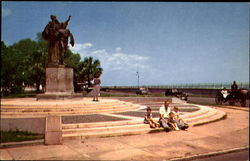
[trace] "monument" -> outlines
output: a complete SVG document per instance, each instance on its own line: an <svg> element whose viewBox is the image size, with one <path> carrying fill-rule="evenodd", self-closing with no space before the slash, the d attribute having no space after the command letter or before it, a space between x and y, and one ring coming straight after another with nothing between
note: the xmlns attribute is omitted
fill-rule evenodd
<svg viewBox="0 0 250 161"><path fill-rule="evenodd" d="M67 20L64 22L59 22L54 14L50 16L51 20L48 24L47 24L42 33L42 37L47 41L48 41L48 63L46 67L46 82L45 93L43 94L39 94L37 95L37 99L46 98L58 99L66 97L70 98L72 97L74 93L73 78L73 69L71 68L65 67L64 59L68 46L68 41L70 37L70 43L73 47L74 45L74 38L69 29L67 29L68 23L70 20L71 16L69 16Z"/></svg>

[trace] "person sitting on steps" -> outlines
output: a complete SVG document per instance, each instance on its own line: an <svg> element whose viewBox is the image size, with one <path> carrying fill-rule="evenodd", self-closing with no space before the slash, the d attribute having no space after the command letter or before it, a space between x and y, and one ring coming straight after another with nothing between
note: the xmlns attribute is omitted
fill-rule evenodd
<svg viewBox="0 0 250 161"><path fill-rule="evenodd" d="M160 107L159 111L160 119L159 117L159 122L161 126L162 127L163 127L166 132L170 131L171 129L168 124L168 120L167 120L169 116L169 114L171 111L170 107L169 106L170 102L169 101L165 101L163 106Z"/></svg>
<svg viewBox="0 0 250 161"><path fill-rule="evenodd" d="M152 111L150 107L147 107L146 111L148 112L145 114L144 121L145 124L149 124L150 126L150 128L160 127L160 124L159 124L153 120L152 113Z"/></svg>
<svg viewBox="0 0 250 161"><path fill-rule="evenodd" d="M187 123L186 124L182 118L180 118L179 113L179 108L175 106L174 107L172 112L174 113L174 119L176 122L179 129L184 130L188 128L189 126Z"/></svg>
<svg viewBox="0 0 250 161"><path fill-rule="evenodd" d="M172 131L173 130L180 130L177 124L177 121L174 119L175 115L172 111L169 113L169 117L167 118L168 122L167 124L168 124Z"/></svg>

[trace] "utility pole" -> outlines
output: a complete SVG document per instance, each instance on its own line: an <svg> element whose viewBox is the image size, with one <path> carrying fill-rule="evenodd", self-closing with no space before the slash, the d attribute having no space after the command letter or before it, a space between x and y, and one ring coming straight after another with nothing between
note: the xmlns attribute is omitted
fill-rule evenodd
<svg viewBox="0 0 250 161"><path fill-rule="evenodd" d="M139 88L139 72L137 70L136 74L138 77L138 90Z"/></svg>

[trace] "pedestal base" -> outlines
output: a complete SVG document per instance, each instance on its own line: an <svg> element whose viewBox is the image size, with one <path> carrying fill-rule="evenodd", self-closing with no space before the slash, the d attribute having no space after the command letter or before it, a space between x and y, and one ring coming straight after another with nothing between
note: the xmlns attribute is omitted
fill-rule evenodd
<svg viewBox="0 0 250 161"><path fill-rule="evenodd" d="M61 120L61 116L48 116L47 118L46 116L45 131L45 144L48 145L55 145L62 144L62 129Z"/></svg>
<svg viewBox="0 0 250 161"><path fill-rule="evenodd" d="M37 96L37 100L42 99L58 99L71 98L82 97L82 95L80 94L74 94L73 77L73 68L65 68L65 66L64 65L60 65L56 67L47 67L46 70L46 82L45 93L43 94L38 94Z"/></svg>
<svg viewBox="0 0 250 161"><path fill-rule="evenodd" d="M74 93L73 78L73 68L65 68L64 66L61 66L57 67L50 67L46 68L46 85L45 94L60 94L69 95Z"/></svg>

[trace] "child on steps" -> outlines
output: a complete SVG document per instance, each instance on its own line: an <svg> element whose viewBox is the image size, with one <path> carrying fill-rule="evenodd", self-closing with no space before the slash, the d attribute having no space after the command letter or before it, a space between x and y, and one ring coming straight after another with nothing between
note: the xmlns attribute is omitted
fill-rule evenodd
<svg viewBox="0 0 250 161"><path fill-rule="evenodd" d="M150 128L160 127L160 124L159 124L153 120L152 113L152 111L150 107L147 107L146 111L148 112L145 114L144 121L145 124L149 124L150 126Z"/></svg>

